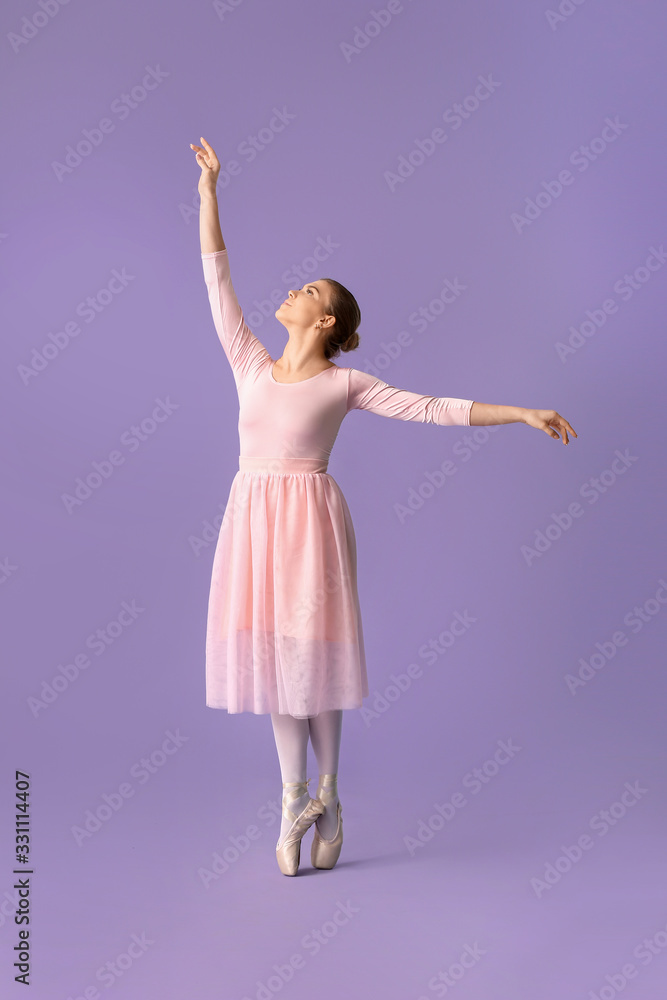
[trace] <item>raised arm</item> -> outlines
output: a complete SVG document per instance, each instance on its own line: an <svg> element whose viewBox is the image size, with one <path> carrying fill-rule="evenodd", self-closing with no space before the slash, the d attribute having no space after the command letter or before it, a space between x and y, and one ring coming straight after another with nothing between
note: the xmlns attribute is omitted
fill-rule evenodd
<svg viewBox="0 0 667 1000"><path fill-rule="evenodd" d="M425 422L443 425L459 425L468 426L470 422L470 411L474 401L457 398L439 397L419 394L394 387L368 373L351 368L349 378L347 411L355 408L368 410L379 415L398 419Z"/></svg>
<svg viewBox="0 0 667 1000"><path fill-rule="evenodd" d="M199 185L200 199L200 236L202 265L215 327L233 371L237 386L250 372L271 361L269 353L247 325L232 283L227 250L221 232L216 191L216 185L220 167L217 157L211 146L201 137L206 149L191 144L192 148L197 150L197 161L202 169Z"/></svg>
<svg viewBox="0 0 667 1000"><path fill-rule="evenodd" d="M220 171L220 163L213 149L204 138L200 137L205 148L190 143L190 147L196 151L196 159L201 169L201 173L198 185L198 190L200 197L200 241L202 254L225 250L225 245L220 227L216 188L218 178Z"/></svg>

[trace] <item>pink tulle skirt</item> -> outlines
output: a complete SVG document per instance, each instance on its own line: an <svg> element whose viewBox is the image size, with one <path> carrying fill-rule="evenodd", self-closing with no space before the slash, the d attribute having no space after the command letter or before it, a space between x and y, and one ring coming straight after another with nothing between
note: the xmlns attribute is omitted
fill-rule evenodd
<svg viewBox="0 0 667 1000"><path fill-rule="evenodd" d="M359 708L369 692L357 584L356 541L350 512L340 487L328 473L313 470L326 467L314 459L266 459L241 457L230 491L214 555L208 610L206 642L206 705L231 712L281 713L304 718L332 709Z"/></svg>

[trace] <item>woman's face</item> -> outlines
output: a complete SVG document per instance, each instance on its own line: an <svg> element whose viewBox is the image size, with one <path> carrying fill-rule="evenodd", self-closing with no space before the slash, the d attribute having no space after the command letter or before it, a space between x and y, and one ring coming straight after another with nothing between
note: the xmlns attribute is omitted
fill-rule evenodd
<svg viewBox="0 0 667 1000"><path fill-rule="evenodd" d="M328 293L327 283L323 278L306 284L300 289L293 289L289 291L287 299L279 306L275 313L277 319L286 325L307 329L312 328L319 322L324 323L327 315Z"/></svg>

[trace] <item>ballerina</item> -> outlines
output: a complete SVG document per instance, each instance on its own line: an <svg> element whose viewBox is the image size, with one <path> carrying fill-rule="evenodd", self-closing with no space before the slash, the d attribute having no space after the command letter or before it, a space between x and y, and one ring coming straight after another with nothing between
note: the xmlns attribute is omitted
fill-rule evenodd
<svg viewBox="0 0 667 1000"><path fill-rule="evenodd" d="M359 346L360 307L351 292L333 278L319 278L289 292L274 314L290 335L281 357L275 361L246 323L232 284L227 249L221 233L216 188L221 165L211 145L201 136L202 146L190 144L201 170L199 183L201 259L215 328L232 370L239 398L240 467L233 479L214 555L208 609L206 643L206 703L209 707L271 716L283 784L281 827L275 853L284 875L297 875L302 837L314 825L311 862L315 868L332 869L339 858L343 839L342 812L337 783L343 709L360 708L369 691L357 581L356 539L350 511L340 487L326 469L341 422L351 409L363 409L386 417L451 426L493 425L522 422L568 444L573 428L558 412L482 403L467 399L422 395L393 387L366 372L341 366L330 360ZM308 792L307 749L310 740L318 763L319 781L315 798Z"/></svg>

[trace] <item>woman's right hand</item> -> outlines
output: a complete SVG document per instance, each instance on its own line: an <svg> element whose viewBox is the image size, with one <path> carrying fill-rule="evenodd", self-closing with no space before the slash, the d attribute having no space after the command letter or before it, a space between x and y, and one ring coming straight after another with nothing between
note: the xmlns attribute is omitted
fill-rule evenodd
<svg viewBox="0 0 667 1000"><path fill-rule="evenodd" d="M190 143L191 148L196 151L196 159L201 168L201 173L198 185L199 195L215 193L217 182L221 167L219 161L215 152L208 142L201 136L200 139L203 144L204 148Z"/></svg>

